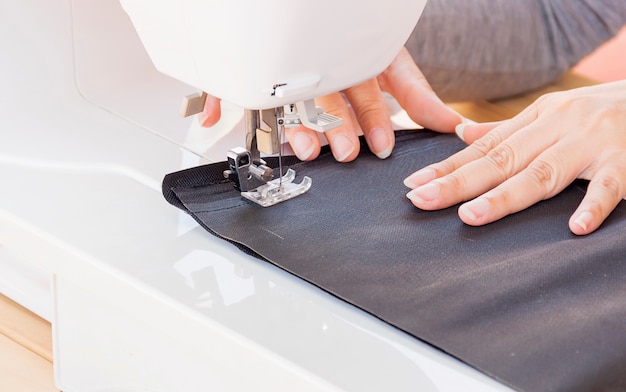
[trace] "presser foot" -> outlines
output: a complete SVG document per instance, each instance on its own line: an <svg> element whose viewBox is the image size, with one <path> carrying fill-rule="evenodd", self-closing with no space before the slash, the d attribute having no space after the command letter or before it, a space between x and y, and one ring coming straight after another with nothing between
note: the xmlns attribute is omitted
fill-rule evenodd
<svg viewBox="0 0 626 392"><path fill-rule="evenodd" d="M294 183L296 172L292 169L288 169L287 173L280 178L273 179L273 170L266 166L264 160L253 161L250 152L243 148L239 147L230 150L227 155L230 169L223 172L225 178L229 179L240 192L243 197L265 207L271 206L283 201L291 199L308 191L311 187L312 181L309 177L304 177L301 183Z"/></svg>
<svg viewBox="0 0 626 392"><path fill-rule="evenodd" d="M306 192L310 189L312 182L311 178L307 176L304 177L301 183L293 183L296 174L293 169L289 169L283 177L272 180L264 184L253 190L240 193L243 197L256 203L264 207L268 207L293 198Z"/></svg>

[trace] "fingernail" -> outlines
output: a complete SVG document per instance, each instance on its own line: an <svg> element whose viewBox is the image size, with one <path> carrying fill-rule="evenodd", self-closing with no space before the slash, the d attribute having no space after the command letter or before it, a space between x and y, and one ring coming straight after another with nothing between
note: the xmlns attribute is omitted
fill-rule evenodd
<svg viewBox="0 0 626 392"><path fill-rule="evenodd" d="M370 147L373 153L380 159L384 159L390 156L393 148L389 135L389 133L382 128L375 128L370 131L369 138Z"/></svg>
<svg viewBox="0 0 626 392"><path fill-rule="evenodd" d="M293 150L296 155L300 160L304 161L310 158L314 151L315 144L310 135L306 134L308 133L298 132L291 141L291 146Z"/></svg>
<svg viewBox="0 0 626 392"><path fill-rule="evenodd" d="M439 184L435 183L429 183L411 191L407 193L407 197L412 201L418 204L422 204L426 202L431 201L438 197L440 190Z"/></svg>
<svg viewBox="0 0 626 392"><path fill-rule="evenodd" d="M580 227L586 232L588 228L592 222L593 218L593 215L588 211L582 211L574 221L574 223Z"/></svg>
<svg viewBox="0 0 626 392"><path fill-rule="evenodd" d="M464 136L464 132L465 128L467 125L476 124L476 122L467 118L463 117L462 118L462 122L458 124L455 128L455 132L460 139L464 141L465 141Z"/></svg>
<svg viewBox="0 0 626 392"><path fill-rule="evenodd" d="M332 150L336 160L341 162L347 159L355 151L355 147L351 140L347 136L343 135L336 135L332 140Z"/></svg>
<svg viewBox="0 0 626 392"><path fill-rule="evenodd" d="M414 173L408 177L403 181L404 185L412 189L416 188L431 181L435 178L435 171L430 168L424 168Z"/></svg>
<svg viewBox="0 0 626 392"><path fill-rule="evenodd" d="M467 124L468 123L459 123L455 128L455 132L458 137L462 140L464 141L464 137L463 136L464 130Z"/></svg>
<svg viewBox="0 0 626 392"><path fill-rule="evenodd" d="M490 203L488 199L484 197L480 197L464 204L460 206L459 211L460 214L465 216L471 220L477 220L484 216L490 209Z"/></svg>

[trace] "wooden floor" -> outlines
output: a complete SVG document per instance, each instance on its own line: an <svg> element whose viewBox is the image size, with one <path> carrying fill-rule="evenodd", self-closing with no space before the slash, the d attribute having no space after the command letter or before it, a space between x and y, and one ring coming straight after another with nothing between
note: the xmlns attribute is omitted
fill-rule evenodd
<svg viewBox="0 0 626 392"><path fill-rule="evenodd" d="M4 296L0 295L0 391L21 392L47 392L58 391L53 382L52 351L52 336L50 323L17 304Z"/></svg>

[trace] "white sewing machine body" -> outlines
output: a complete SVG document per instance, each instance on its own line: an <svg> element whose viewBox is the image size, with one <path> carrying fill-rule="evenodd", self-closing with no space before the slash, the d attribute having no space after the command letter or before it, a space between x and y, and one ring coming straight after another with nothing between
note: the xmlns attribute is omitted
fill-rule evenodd
<svg viewBox="0 0 626 392"><path fill-rule="evenodd" d="M230 1L216 0L121 0L121 4L130 17L156 68L162 72L206 92L247 109L268 109L317 97L343 89L376 76L386 68L407 40L427 0L390 0L383 3L354 0L267 0L263 1L251 0Z"/></svg>
<svg viewBox="0 0 626 392"><path fill-rule="evenodd" d="M155 71L126 14L116 0L0 0L0 46L3 52L0 64L0 173L4 186L0 196L0 291L53 323L55 379L63 392L254 390L498 390L505 388L469 367L277 268L246 255L224 241L212 237L185 214L166 203L160 192L160 181L166 173L226 158L223 154L242 139L242 109L226 103L222 122L214 129L201 129L193 119L178 118L179 98L195 89Z"/></svg>

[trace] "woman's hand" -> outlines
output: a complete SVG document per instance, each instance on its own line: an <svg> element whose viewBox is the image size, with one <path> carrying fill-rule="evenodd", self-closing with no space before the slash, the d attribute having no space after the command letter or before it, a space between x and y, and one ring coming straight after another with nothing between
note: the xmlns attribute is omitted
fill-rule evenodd
<svg viewBox="0 0 626 392"><path fill-rule="evenodd" d="M442 103L430 86L406 49L403 49L388 68L379 76L339 93L335 93L316 99L316 104L329 113L341 117L345 125L324 133L328 141L335 159L341 162L350 162L358 156L360 145L358 138L359 132L363 133L371 151L382 159L387 158L391 153L394 146L394 135L389 113L382 94L383 90L390 93L407 112L414 121L430 129L443 132L453 132L455 126L461 122L461 116ZM319 155L321 147L318 133L303 126L286 129L286 136L298 158L302 160L313 160ZM198 118L203 126L213 126L219 119L220 111L219 100L209 96L204 111Z"/></svg>
<svg viewBox="0 0 626 392"><path fill-rule="evenodd" d="M413 189L406 195L416 207L427 210L441 209L469 200L460 206L458 212L463 222L476 226L486 224L526 208L539 201L553 197L577 178L590 180L586 195L569 221L570 230L579 236L595 231L626 194L626 80L544 95L514 118L503 122L471 125L463 124L457 126L458 134L471 145L445 160L422 169L405 179L405 185Z"/></svg>

